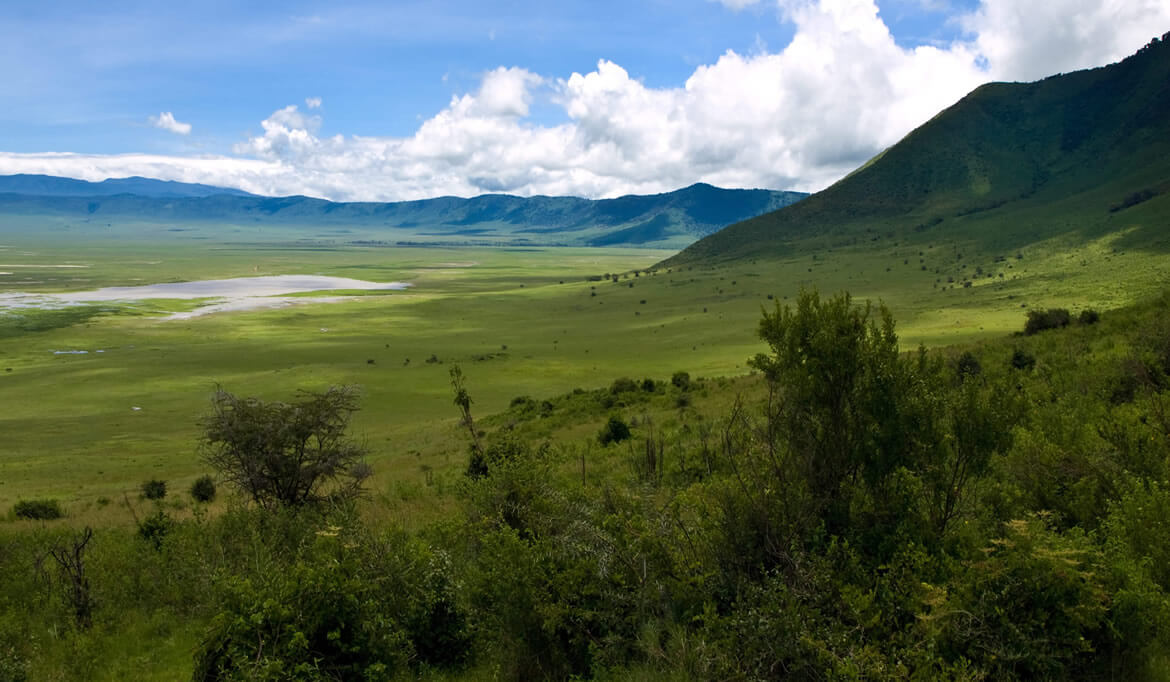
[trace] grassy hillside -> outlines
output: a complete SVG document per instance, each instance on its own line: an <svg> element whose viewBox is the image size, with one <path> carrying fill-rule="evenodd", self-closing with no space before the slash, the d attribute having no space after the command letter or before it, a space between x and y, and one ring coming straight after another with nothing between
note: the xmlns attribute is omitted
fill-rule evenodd
<svg viewBox="0 0 1170 682"><path fill-rule="evenodd" d="M1124 235L1123 246L1164 251L1170 247L1166 229L1170 211L1170 41L1162 39L1116 65L1051 77L1035 83L995 83L980 87L848 177L796 205L733 225L691 246L665 264L726 261L789 254L815 244L838 247L873 242L932 243L962 241L975 253L998 254L1060 236L1082 241L1108 234Z"/></svg>
<svg viewBox="0 0 1170 682"><path fill-rule="evenodd" d="M230 224L242 228L294 228L312 236L321 228L333 228L343 240L358 242L434 242L485 245L516 243L591 246L651 246L657 248L680 248L726 225L791 204L806 194L765 190L728 190L701 184L659 195L629 196L597 201L573 197L486 195L472 198L444 197L415 201L386 203L366 202L338 203L303 196L283 197L236 196L228 194L178 196L151 194L166 188L152 187L140 195L131 186L110 197L105 185L26 175L21 182L0 179L0 215L9 221L33 217L63 229L100 233L112 227L149 229L149 225L164 223L202 226Z"/></svg>

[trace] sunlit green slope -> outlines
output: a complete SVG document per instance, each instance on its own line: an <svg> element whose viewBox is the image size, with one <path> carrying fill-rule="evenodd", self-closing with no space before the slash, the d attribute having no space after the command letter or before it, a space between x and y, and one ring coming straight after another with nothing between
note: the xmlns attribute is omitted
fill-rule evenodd
<svg viewBox="0 0 1170 682"><path fill-rule="evenodd" d="M933 243L961 241L976 252L997 254L1062 235L1081 242L1117 233L1124 247L1167 250L1170 221L1170 42L1169 33L1124 61L1100 68L1053 76L1035 83L993 83L982 86L922 126L862 168L827 189L795 205L731 226L692 245L667 264L725 261L792 254L809 245L836 247L874 242Z"/></svg>

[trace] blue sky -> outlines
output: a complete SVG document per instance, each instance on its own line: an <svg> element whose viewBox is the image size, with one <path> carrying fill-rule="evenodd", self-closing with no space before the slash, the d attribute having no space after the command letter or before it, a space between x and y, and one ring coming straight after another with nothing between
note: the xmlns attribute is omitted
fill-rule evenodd
<svg viewBox="0 0 1170 682"><path fill-rule="evenodd" d="M1117 60L1170 28L1170 4L1163 0L1051 0L1036 8L1014 0L675 0L608 2L436 2L351 3L267 2L39 2L8 8L0 30L0 173L41 172L93 179L134 174L227 185L270 194L302 193L338 199L387 200L494 191L602 196L668 190L700 180L730 186L820 189L986 80L1026 80Z"/></svg>

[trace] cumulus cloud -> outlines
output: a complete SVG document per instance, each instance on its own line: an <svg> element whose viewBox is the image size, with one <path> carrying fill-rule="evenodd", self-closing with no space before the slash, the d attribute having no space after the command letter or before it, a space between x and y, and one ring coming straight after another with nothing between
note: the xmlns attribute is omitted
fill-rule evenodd
<svg viewBox="0 0 1170 682"><path fill-rule="evenodd" d="M321 142L314 136L321 124L321 117L314 115L304 115L296 105L289 105L277 111L260 123L264 134L235 145L233 150L238 154L252 155L270 159L291 158L306 156L312 152L321 149Z"/></svg>
<svg viewBox="0 0 1170 682"><path fill-rule="evenodd" d="M762 187L818 190L836 180L987 80L1023 80L1118 60L1170 25L1170 6L1162 0L1049 0L1045 3L986 0L958 22L965 34L948 44L904 48L893 39L874 0L774 0L783 20L794 25L794 39L780 51L744 55L729 50L713 63L699 66L680 87L649 87L617 63L602 58L590 72L545 76L520 67L500 67L484 73L477 90L452 97L446 106L405 137L322 136L318 97L277 110L261 123L260 131L233 147L239 158L87 157L72 155L0 155L0 172L48 172L92 179L117 175L140 175L231 186L263 194L305 194L340 200L397 200L497 192L599 197L666 191L699 181L730 187ZM531 116L537 101L544 106L540 123ZM726 5L747 6L749 0L722 0Z"/></svg>
<svg viewBox="0 0 1170 682"><path fill-rule="evenodd" d="M309 97L305 99L306 107L310 109L316 109L322 106L322 97Z"/></svg>
<svg viewBox="0 0 1170 682"><path fill-rule="evenodd" d="M962 18L962 26L973 35L974 49L987 60L991 71L998 78L1017 80L1034 80L1053 74L1101 65L1121 59L1170 27L1170 4L1164 0L1069 0L1021 3L1016 0L984 0L972 14Z"/></svg>
<svg viewBox="0 0 1170 682"><path fill-rule="evenodd" d="M148 120L154 126L167 131L181 135L188 135L192 129L192 125L188 123L177 121L172 112L162 112L158 115L149 117Z"/></svg>

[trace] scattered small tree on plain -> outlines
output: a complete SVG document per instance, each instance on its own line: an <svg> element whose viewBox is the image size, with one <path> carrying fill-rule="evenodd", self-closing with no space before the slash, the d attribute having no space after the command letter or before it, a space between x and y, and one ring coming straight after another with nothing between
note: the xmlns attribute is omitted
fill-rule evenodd
<svg viewBox="0 0 1170 682"><path fill-rule="evenodd" d="M143 498L151 500L160 500L166 497L167 491L167 486L165 481L157 479L153 479L141 483L141 493Z"/></svg>
<svg viewBox="0 0 1170 682"><path fill-rule="evenodd" d="M29 520L52 520L61 518L63 514L58 501L54 499L36 499L34 500L20 500L13 506L13 513L17 518Z"/></svg>
<svg viewBox="0 0 1170 682"><path fill-rule="evenodd" d="M222 478L261 507L300 506L321 502L329 498L352 499L361 494L363 482L372 472L364 460L366 449L347 434L351 416L357 411L358 392L351 386L334 386L323 392L301 392L301 399L290 403L264 401L254 397L242 398L221 389L213 396L211 413L203 420L203 459L219 472Z"/></svg>
<svg viewBox="0 0 1170 682"><path fill-rule="evenodd" d="M205 503L209 503L215 499L217 492L216 485L213 478L209 475L203 475L197 479L192 485L190 489L190 495L196 502Z"/></svg>

